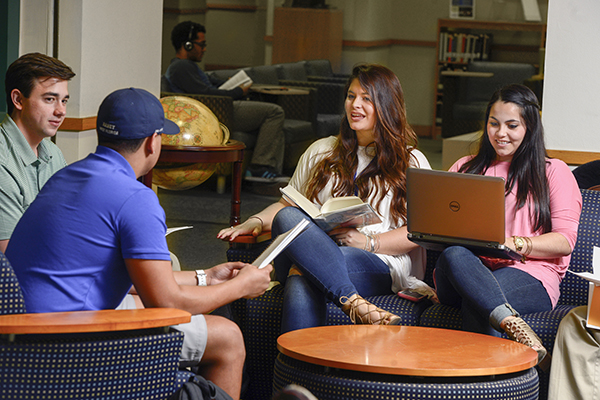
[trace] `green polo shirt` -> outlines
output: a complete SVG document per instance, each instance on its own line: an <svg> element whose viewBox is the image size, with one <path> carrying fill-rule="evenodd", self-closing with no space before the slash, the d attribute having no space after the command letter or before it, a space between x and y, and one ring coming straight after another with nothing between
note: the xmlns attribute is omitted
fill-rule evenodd
<svg viewBox="0 0 600 400"><path fill-rule="evenodd" d="M0 240L8 240L20 218L39 192L48 179L58 170L66 166L66 162L59 148L48 139L42 140L38 147L38 156L36 156L23 135L10 116L7 114L0 126Z"/></svg>

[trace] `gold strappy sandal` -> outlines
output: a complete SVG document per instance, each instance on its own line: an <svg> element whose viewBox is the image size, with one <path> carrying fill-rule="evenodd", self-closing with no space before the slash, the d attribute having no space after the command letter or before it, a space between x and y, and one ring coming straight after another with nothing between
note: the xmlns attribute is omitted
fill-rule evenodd
<svg viewBox="0 0 600 400"><path fill-rule="evenodd" d="M551 356L547 352L540 339L528 324L520 317L514 317L506 320L503 328L509 338L519 343L524 344L530 347L538 353L538 365L543 371L547 371L550 365Z"/></svg>
<svg viewBox="0 0 600 400"><path fill-rule="evenodd" d="M401 323L401 318L374 305L357 294L355 294L349 298L345 296L340 298L341 308L344 313L349 316L352 322L356 324L390 325L397 325Z"/></svg>

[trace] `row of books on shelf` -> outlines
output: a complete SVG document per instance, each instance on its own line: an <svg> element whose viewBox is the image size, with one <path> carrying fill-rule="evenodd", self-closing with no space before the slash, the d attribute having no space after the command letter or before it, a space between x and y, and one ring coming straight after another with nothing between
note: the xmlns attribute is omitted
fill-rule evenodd
<svg viewBox="0 0 600 400"><path fill-rule="evenodd" d="M439 62L446 62L468 63L472 61L485 61L489 59L492 39L493 35L488 34L455 33L451 32L440 32L439 51Z"/></svg>

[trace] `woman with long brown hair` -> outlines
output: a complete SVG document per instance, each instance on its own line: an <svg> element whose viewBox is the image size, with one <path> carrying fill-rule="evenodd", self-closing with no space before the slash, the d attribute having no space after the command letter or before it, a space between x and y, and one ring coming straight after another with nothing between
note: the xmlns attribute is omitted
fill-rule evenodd
<svg viewBox="0 0 600 400"><path fill-rule="evenodd" d="M399 324L400 318L367 302L363 297L386 294L409 288L432 294L431 288L418 279L423 277L425 268L425 252L407 239L406 218L406 171L408 167L430 168L428 161L416 147L417 136L407 122L403 91L397 76L387 68L379 65L356 65L346 86L345 115L338 135L321 139L312 144L303 155L289 184L319 206L330 198L355 195L373 206L382 218L382 222L359 228L339 228L326 233L313 223L274 261L277 279L285 286L282 332L325 324L327 300L334 302L356 323L375 324ZM303 219L311 220L306 214L282 199L239 225L222 230L217 237L233 239L241 234L257 235L264 230L271 230L273 237L290 229Z"/></svg>

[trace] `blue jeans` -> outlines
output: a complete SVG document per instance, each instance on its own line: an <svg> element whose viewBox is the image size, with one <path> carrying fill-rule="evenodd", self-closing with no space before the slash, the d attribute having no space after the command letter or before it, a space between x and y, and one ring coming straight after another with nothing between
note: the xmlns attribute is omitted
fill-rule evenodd
<svg viewBox="0 0 600 400"><path fill-rule="evenodd" d="M540 281L523 271L509 267L505 267L492 271L483 264L479 258L466 248L455 245L444 250L438 259L434 273L437 293L440 303L460 308L463 319L463 330L496 336L500 336L500 323L505 317L536 312L547 311L552 309L551 301L543 285Z"/></svg>
<svg viewBox="0 0 600 400"><path fill-rule="evenodd" d="M284 252L276 258L274 263L277 280L284 286L284 300L282 316L282 332L309 327L326 325L326 304L328 300L340 306L340 297L344 296L349 297L355 294L359 294L364 297L391 293L391 278L388 266L375 254L352 247L339 247L326 233L310 221L308 228L296 238ZM311 221L309 217L296 207L286 207L278 212L273 221L272 232L274 237L292 228L303 219ZM302 272L302 276L297 275L287 276L292 263Z"/></svg>

